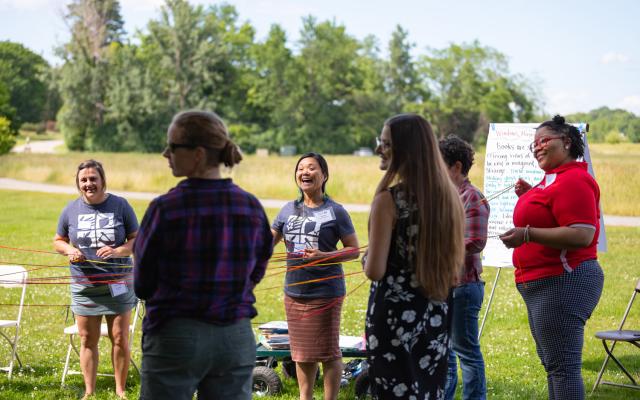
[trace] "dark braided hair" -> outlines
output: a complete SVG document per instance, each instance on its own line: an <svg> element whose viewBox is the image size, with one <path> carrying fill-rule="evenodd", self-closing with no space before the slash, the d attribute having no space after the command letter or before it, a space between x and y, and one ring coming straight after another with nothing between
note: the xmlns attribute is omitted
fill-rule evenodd
<svg viewBox="0 0 640 400"><path fill-rule="evenodd" d="M562 135L568 138L571 142L569 151L572 158L576 159L584 157L584 143L582 139L582 136L578 129L574 126L566 123L564 117L559 115L555 115L552 120L546 121L539 125L536 129L546 128L559 135Z"/></svg>

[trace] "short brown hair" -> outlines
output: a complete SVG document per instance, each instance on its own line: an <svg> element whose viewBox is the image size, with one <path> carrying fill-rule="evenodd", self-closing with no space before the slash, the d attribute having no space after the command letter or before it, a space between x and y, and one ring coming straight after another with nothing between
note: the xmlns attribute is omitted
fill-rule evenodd
<svg viewBox="0 0 640 400"><path fill-rule="evenodd" d="M207 165L212 166L216 166L223 162L226 167L231 167L242 160L242 156L239 148L229 137L227 128L222 119L215 112L196 110L191 110L177 113L173 119L171 124L179 129L182 133L184 140L189 144L200 146L204 147L207 151Z"/></svg>

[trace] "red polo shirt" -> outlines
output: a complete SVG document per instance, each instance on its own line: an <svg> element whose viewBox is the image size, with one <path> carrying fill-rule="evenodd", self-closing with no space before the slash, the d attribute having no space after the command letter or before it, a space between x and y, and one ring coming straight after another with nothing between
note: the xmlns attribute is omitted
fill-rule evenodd
<svg viewBox="0 0 640 400"><path fill-rule="evenodd" d="M572 250L556 249L535 243L526 243L514 250L512 262L516 268L515 274L517 283L525 282L547 277L561 275L564 270L571 271L583 261L597 259L597 241L600 227L599 222L600 212L599 207L600 193L598 185L587 170L587 164L583 162L570 162L548 172L539 184L520 197L514 210L513 219L515 227L551 228L562 226L588 226L595 227L594 239L588 247Z"/></svg>

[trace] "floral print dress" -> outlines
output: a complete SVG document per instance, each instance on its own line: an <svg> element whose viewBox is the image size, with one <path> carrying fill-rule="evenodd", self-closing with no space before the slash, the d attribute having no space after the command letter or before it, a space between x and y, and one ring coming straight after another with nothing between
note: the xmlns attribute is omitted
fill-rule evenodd
<svg viewBox="0 0 640 400"><path fill-rule="evenodd" d="M408 198L405 192L394 186L390 190L396 206L397 220L393 231L386 273L380 281L373 282L371 286L366 319L366 333L369 370L374 398L381 399L435 400L443 399L447 372L448 334L448 307L446 302L432 301L424 297L414 271L415 245L418 233L417 216L417 205Z"/></svg>

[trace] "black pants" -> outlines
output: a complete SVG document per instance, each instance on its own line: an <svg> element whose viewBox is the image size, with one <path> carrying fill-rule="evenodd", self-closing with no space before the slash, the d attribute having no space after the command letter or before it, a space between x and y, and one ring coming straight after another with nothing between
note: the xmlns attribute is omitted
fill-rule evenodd
<svg viewBox="0 0 640 400"><path fill-rule="evenodd" d="M536 350L547 373L549 400L584 400L584 386L581 374L582 354L584 339L584 326L599 301L603 286L604 276L597 260L583 262L571 272L565 272L561 275L518 284L517 287L527 306L530 329L536 344Z"/></svg>

